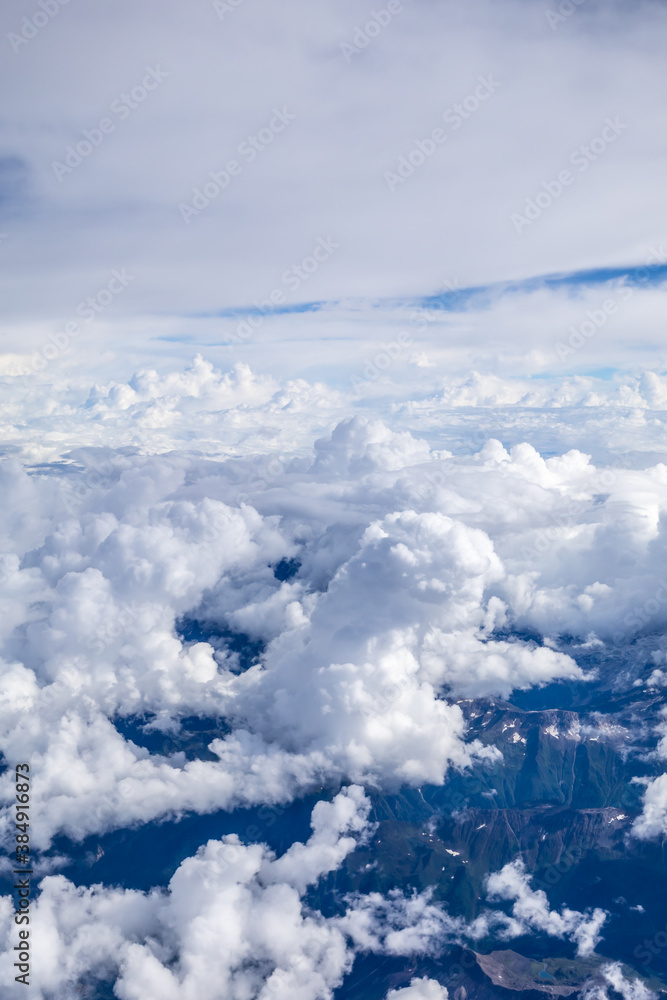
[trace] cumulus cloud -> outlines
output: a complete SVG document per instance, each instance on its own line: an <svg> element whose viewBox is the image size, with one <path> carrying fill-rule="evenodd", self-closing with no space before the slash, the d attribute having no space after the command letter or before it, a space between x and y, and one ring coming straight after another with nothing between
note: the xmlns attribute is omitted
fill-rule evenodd
<svg viewBox="0 0 667 1000"><path fill-rule="evenodd" d="M5 753L30 760L36 773L35 838L43 846L59 829L74 837L189 810L206 811L252 803L285 801L321 782L351 780L382 787L443 781L448 769L495 758L499 751L466 741L462 709L444 696L496 694L583 674L570 656L534 644L493 640L492 631L505 623L511 606L494 591L515 587L489 533L490 526L465 523L458 499L450 515L439 508L438 483L444 475L462 496L458 463L434 457L426 444L377 422L356 420L339 425L317 448L314 462L280 466L269 489L256 487L257 508L232 498L238 487L236 464L204 462L178 453L145 457L122 453L73 508L68 502L68 478L31 478L15 465L7 482L13 509L45 511L10 536L18 561L8 561L3 585L12 609L3 624L6 680L22 688L20 703L31 706L30 725L12 702L2 720ZM173 730L188 713L220 717L233 732L210 743L218 762L159 757L122 738L113 724L118 717L149 715L153 726ZM186 616L248 636L266 647L258 662L244 673L224 643L186 641L178 632L179 621ZM562 470L550 471L536 453L518 449L516 475L522 486L531 475L548 485L562 478ZM277 580L272 567L297 555L303 567L294 580ZM181 380L194 397L211 382L209 369ZM484 476L499 463L489 448L482 455ZM405 507L406 487L418 492Z"/></svg>
<svg viewBox="0 0 667 1000"><path fill-rule="evenodd" d="M483 765L499 752L469 739L458 698L511 696L512 691L587 676L557 640L564 633L587 643L623 644L666 623L664 466L634 467L628 459L609 469L575 447L547 458L526 441L508 447L478 430L471 455L437 447L433 421L439 400L413 404L428 435L420 437L394 419L356 415L339 420L329 390L257 379L242 367L223 373L199 358L187 371L144 371L126 382L95 389L80 412L61 398L62 437L45 464L5 459L0 468L7 503L0 524L5 546L0 583L4 611L0 633L4 690L12 693L2 716L0 738L7 759L29 759L35 770L35 842L44 847L59 830L75 837L192 810L202 812L248 804L284 802L324 783L352 781L383 788L444 782L449 769ZM184 715L220 719L220 735L209 748L217 759L187 761L181 754L163 758L120 736L116 721L144 717L155 727L176 732ZM217 421L220 411L238 432L235 444L202 454L183 445L198 419ZM63 448L88 412L95 412L89 426L115 427L119 446L99 452L84 441L74 450ZM645 837L661 829L665 812L660 778L646 789L646 808L634 831ZM176 421L150 449L150 406L175 402ZM232 634L255 643L255 662L246 670L223 636ZM255 453L257 428L275 420L279 447ZM196 620L198 641L184 638L182 621ZM273 573L281 562L294 567L290 579ZM658 392L654 381L644 379L636 390ZM490 396L491 386L474 383L471 390Z"/></svg>
<svg viewBox="0 0 667 1000"><path fill-rule="evenodd" d="M643 797L643 807L641 815L634 821L632 831L639 839L653 839L664 835L667 830L667 774L662 774L655 778L646 782L646 787Z"/></svg>
<svg viewBox="0 0 667 1000"><path fill-rule="evenodd" d="M511 916L497 908L482 907L478 916L468 923L463 918L450 915L443 906L432 902L433 889L409 895L393 889L386 896L376 893L348 896L348 909L341 921L341 926L360 949L387 954L404 954L409 953L437 956L449 945L474 942L490 937L506 941L523 935L540 934L570 940L576 944L578 954L583 957L592 953L602 937L600 931L608 915L602 908L582 912L563 907L561 911L551 910L545 891L530 889L531 877L520 858L486 877L484 887L487 903L512 902Z"/></svg>
<svg viewBox="0 0 667 1000"><path fill-rule="evenodd" d="M263 845L212 840L179 867L168 887L142 893L45 877L37 907L42 995L64 995L96 978L114 982L118 998L308 1000L332 995L359 951L432 956L449 943L534 933L570 940L586 955L598 941L605 912L553 911L518 861L489 876L489 902L470 926L433 902L433 892L349 897L344 914L326 918L305 904L307 888L338 867L370 830L367 791L444 784L454 772L499 764L501 751L472 736L466 699L512 699L514 691L596 679L586 664L667 627L665 413L667 381L660 352L667 252L656 240L662 59L667 19L661 4L580 4L556 27L549 10L517 0L401 4L356 47L363 23L357 3L264 5L260 32L254 4L161 5L117 0L113 14L63 3L63 11L6 16L12 58L0 68L17 100L6 120L0 170L5 320L0 359L0 751L3 760L31 763L33 848L166 818L291 800L320 789L311 838L276 858ZM633 832L646 839L667 830L667 776L651 772ZM179 738L187 717L206 718L209 746L193 738L186 752L152 753L141 743L154 730ZM390 1000L445 1000L446 988L417 978ZM10 845L10 771L0 775L0 840ZM613 964L599 990L647 999ZM643 696L638 663L613 679ZM665 685L664 660L654 658L648 697ZM667 738L660 727L650 765L659 768ZM0 920L8 935L12 907L3 899ZM581 88L581 66L596 86Z"/></svg>
<svg viewBox="0 0 667 1000"><path fill-rule="evenodd" d="M143 892L98 886L79 888L60 875L43 879L40 894L31 914L32 945L41 958L33 966L31 982L35 997L58 995L82 982L107 979L115 983L115 994L125 1000L206 1000L253 995L265 1000L312 1000L328 996L352 965L353 953L335 918L326 918L306 907L301 898L307 886L340 865L364 830L370 804L359 787L349 787L330 802L318 802L312 815L313 835L306 844L295 844L278 860L262 844L244 846L235 834L206 844L179 866L166 889ZM0 959L0 975L7 987L13 983L13 923L10 897L2 897L2 911L4 951Z"/></svg>
<svg viewBox="0 0 667 1000"><path fill-rule="evenodd" d="M635 820L632 826L632 833L641 840L648 840L663 836L667 831L667 774L663 773L652 779L646 778L634 779L645 786L642 812ZM662 720L656 727L656 733L660 738L653 755L660 760L667 760L667 711L663 708L661 712ZM654 679L654 674L661 673L658 669L649 680ZM658 654L661 662L663 654Z"/></svg>
<svg viewBox="0 0 667 1000"><path fill-rule="evenodd" d="M560 911L550 910L546 893L542 890L530 889L530 877L522 860L518 859L499 871L489 875L486 881L488 899L513 901L512 914L501 931L501 936L513 937L529 933L541 932L550 936L572 940L577 945L577 954L583 957L591 954L601 939L600 930L608 915L602 908L595 908L592 912L584 913L564 907Z"/></svg>
<svg viewBox="0 0 667 1000"><path fill-rule="evenodd" d="M582 672L571 658L546 647L533 647L505 641L483 640L469 633L444 633L435 629L426 639L424 657L427 675L446 685L453 693L467 697L484 697L492 694L508 699L513 690L522 690L558 679L581 679Z"/></svg>
<svg viewBox="0 0 667 1000"><path fill-rule="evenodd" d="M447 988L443 986L435 980L430 979L426 977L420 978L413 978L409 986L401 989L392 990L387 993L385 1000L447 1000L449 994Z"/></svg>
<svg viewBox="0 0 667 1000"><path fill-rule="evenodd" d="M585 1000L608 1000L608 987L622 996L624 1000L654 1000L658 996L651 991L637 978L631 980L626 978L623 973L623 969L620 962L614 962L603 965L600 971L605 984L597 983L592 984L585 989L582 995Z"/></svg>
<svg viewBox="0 0 667 1000"><path fill-rule="evenodd" d="M393 955L415 954L437 956L450 944L462 942L469 928L461 917L451 917L442 906L431 902L433 891L428 889L422 893L405 894L396 888L384 896L379 893L348 896L349 907L338 924L360 950Z"/></svg>
<svg viewBox="0 0 667 1000"><path fill-rule="evenodd" d="M427 461L430 457L430 449L426 441L414 439L409 432L394 433L380 420L370 420L359 417L352 417L339 423L330 435L315 442L316 459L313 465L314 472L346 476L362 475L377 469L396 470Z"/></svg>
<svg viewBox="0 0 667 1000"><path fill-rule="evenodd" d="M181 448L146 456L126 447L105 451L99 476L80 472L97 454L87 447L28 473L11 458L1 466L8 506L0 524L7 544L0 587L6 609L1 630L4 678L14 693L2 718L3 751L11 758L32 760L39 789L35 835L42 846L60 829L75 837L171 814L287 800L323 782L357 781L384 788L446 780L447 769L481 765L499 752L467 740L459 697L510 697L513 690L586 676L556 640L563 631L589 642L624 642L667 621L667 587L662 585L664 468L600 467L578 448L547 458L526 442L509 447L482 436L473 455L455 454L378 418L347 417L321 436L322 413L299 409L299 446L250 461L241 455L205 458ZM275 383L249 397L250 375L217 372L200 360L186 373L143 373L122 386L94 392L92 408L108 405L129 427L157 400L177 399L184 423L228 405L235 421L293 412L295 396ZM145 716L158 728L175 730L188 713L218 718L224 730L210 747L218 760L194 761L151 754L119 735L114 720ZM255 664L244 672L220 631L249 637L258 648ZM657 829L659 783L646 792L651 829ZM179 623L189 617L199 622L201 641L184 640ZM273 569L283 560L297 568L292 579L277 579ZM521 628L544 640L517 639ZM28 724L16 705L30 707Z"/></svg>
<svg viewBox="0 0 667 1000"><path fill-rule="evenodd" d="M514 862L487 878L488 901L513 900L512 917L487 907L471 924L449 915L442 904L432 903L433 889L406 894L395 888L385 896L379 893L347 895L343 914L326 917L305 903L306 889L337 868L374 828L369 822L370 801L359 786L348 786L331 801L318 801L311 814L312 836L304 843L296 842L278 858L263 844L243 844L235 833L208 842L180 864L166 888L141 891L101 886L78 887L59 874L42 878L38 898L31 908L31 948L40 955L31 972L33 995L40 999L63 995L79 985L108 981L122 1000L217 1000L221 997L257 996L261 1000L319 1000L330 997L361 953L417 957L441 955L448 947L495 934L504 940L531 932L575 940L580 955L590 954L599 939L598 931L607 914L599 910L587 915L565 908L559 913L550 910L544 893L531 891L522 862ZM14 975L14 926L11 896L0 898L0 981L11 985ZM408 988L389 992L387 1000L447 1000L447 990L434 980L414 978ZM623 992L627 1000L649 1000L650 993ZM605 972L608 983L624 982L610 965Z"/></svg>

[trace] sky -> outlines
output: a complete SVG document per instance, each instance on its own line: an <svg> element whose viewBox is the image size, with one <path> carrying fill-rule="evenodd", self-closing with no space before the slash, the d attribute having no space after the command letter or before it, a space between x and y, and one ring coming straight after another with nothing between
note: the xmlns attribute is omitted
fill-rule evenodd
<svg viewBox="0 0 667 1000"><path fill-rule="evenodd" d="M506 749L472 738L463 706L474 699L505 702L519 692L602 684L588 657L626 656L620 682L653 698L667 685L665 550L667 225L664 205L667 6L656 0L378 0L285 0L114 0L8 0L0 14L0 75L7 100L0 122L0 607L0 749L6 762L28 761L33 775L34 961L29 1000L59 1000L101 981L121 1000L333 1000L359 956L438 957L446 947L554 938L580 957L593 955L612 917L605 905L579 908L536 887L521 855L485 873L478 912L472 921L433 899L431 890L353 893L333 916L312 908L309 893L373 837L371 798L500 767ZM312 796L311 831L280 853L241 831L202 841L163 882L146 889L70 878L83 840L193 817L302 804ZM667 834L667 726L658 709L637 730L646 741L640 811L626 819L628 843L652 843ZM654 995L610 961L590 987L589 1000L649 1000ZM181 738L190 719L215 721L217 734L198 757L151 750L150 736ZM0 896L0 983L13 991L14 902ZM419 974L385 1000L448 1000L446 985ZM0 773L0 840L12 846L12 769ZM599 719L591 729L545 732L577 741L611 739ZM249 666L226 635L260 651Z"/></svg>
<svg viewBox="0 0 667 1000"><path fill-rule="evenodd" d="M548 2L444 3L410 0L378 17L358 3L271 5L252 0L236 4L145 2L84 6L71 0L35 29L33 5L13 0L2 9L6 54L0 71L10 100L3 121L1 172L3 341L8 352L23 355L76 316L76 306L107 287L115 268L129 276L91 322L77 350L116 364L116 342L125 353L182 358L180 340L153 341L150 330L216 350L236 329L229 312L244 313L278 292L281 307L297 310L299 338L330 342L333 362L339 362L352 309L354 336L374 342L404 320L400 306L454 288L493 288L486 298L430 330L431 350L451 364L491 367L503 353L533 355L529 364L543 373L608 367L597 342L565 365L549 348L606 295L578 279L589 270L634 267L667 262L661 192L664 148L662 58L667 23L664 3L581 3L564 15ZM604 339L615 367L647 365L651 350L662 358L655 301L663 292L647 290L608 325ZM285 320L267 315L253 355L284 354ZM530 293L521 283L555 274L567 276L560 287ZM322 239L327 245L311 274L300 267ZM307 347L303 358L290 356L291 366L314 365ZM546 299L550 322L535 330ZM317 314L299 312L307 303L321 303Z"/></svg>

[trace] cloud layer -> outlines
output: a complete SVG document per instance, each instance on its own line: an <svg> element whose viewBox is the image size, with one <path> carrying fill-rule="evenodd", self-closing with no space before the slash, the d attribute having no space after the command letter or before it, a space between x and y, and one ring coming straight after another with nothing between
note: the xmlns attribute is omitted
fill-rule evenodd
<svg viewBox="0 0 667 1000"><path fill-rule="evenodd" d="M337 868L369 831L369 802L360 786L349 786L330 802L317 802L311 817L312 835L306 843L295 843L279 858L261 844L243 845L236 834L208 842L180 865L165 890L140 891L99 886L81 889L60 875L45 877L37 903L31 909L32 946L41 956L33 974L32 989L36 998L59 996L76 986L101 980L114 983L114 993L123 1000L213 1000L254 996L261 1000L318 1000L329 997L351 968L356 955L367 952L392 956L440 955L448 945L481 938L499 927L500 938L509 939L532 931L576 941L580 955L591 953L606 915L601 909L587 915L564 908L560 914L550 910L544 892L531 890L521 862L510 864L488 878L488 899L514 900L512 917L487 909L469 926L430 901L430 893L408 896L395 889L387 898L377 894L348 896L343 916L326 917L304 904L306 889ZM1 897L0 906L4 951L0 956L0 977L7 987L13 982L13 911L10 897ZM434 980L414 978L406 989L388 992L387 1000L447 1000L447 990Z"/></svg>
<svg viewBox="0 0 667 1000"><path fill-rule="evenodd" d="M350 0L322 6L316 19L306 0L277 11L264 0L251 0L219 11L211 1L193 10L143 1L117 4L114 17L65 5L36 30L30 3L10 6L3 15L3 82L18 95L4 126L2 182L6 191L4 298L16 317L56 319L106 286L113 269L125 267L133 278L111 308L132 316L152 312L184 314L251 304L281 290L290 302L429 293L457 277L464 286L614 263L643 263L644 247L661 234L655 211L661 191L664 144L658 127L666 19L662 4L604 4L591 0L555 26L547 17L552 4L515 1L436 5L420 0L406 0L384 26ZM341 248L297 284L283 275L311 255L318 240L332 237ZM512 216L524 216L532 200L531 223L518 231ZM180 205L198 206L186 225ZM566 169L572 178L564 187L558 179ZM402 178L392 191L387 173Z"/></svg>
<svg viewBox="0 0 667 1000"><path fill-rule="evenodd" d="M433 428L440 400L421 406L431 425L425 438L400 426L404 420L356 415L337 420L335 396L320 410L294 404L296 398L328 400L326 387L262 385L245 368L220 374L202 360L180 374L139 373L126 383L92 391L82 412L72 407L63 388L55 409L70 426L81 426L81 414L91 412L116 431L117 448L66 447L54 436L48 462L25 471L16 459L6 459L0 470L7 502L0 526L4 536L2 658L6 707L2 714L2 747L8 759L28 759L36 771L35 837L43 847L60 831L76 838L187 811L206 812L249 804L285 802L321 784L354 781L380 788L443 782L449 769L484 765L500 752L468 740L460 698L509 697L513 691L586 676L558 639L564 635L620 649L667 620L667 585L664 580L664 466L629 457L604 466L576 448L546 459L526 441L506 448L475 423L468 431L473 455L438 448ZM115 723L142 717L154 728L174 731L189 714L219 719L220 732L206 761L156 755L122 736ZM237 443L204 456L183 447L186 428L219 416L222 404L225 426L239 428ZM663 812L660 779L646 791L647 817L635 828L645 836L659 830ZM253 449L253 427L270 426L274 417L279 446L270 451ZM254 644L255 662L247 670L224 635ZM152 437L155 403L179 416ZM141 454L152 439L156 454ZM191 620L198 638L186 638ZM293 566L286 577L276 567Z"/></svg>

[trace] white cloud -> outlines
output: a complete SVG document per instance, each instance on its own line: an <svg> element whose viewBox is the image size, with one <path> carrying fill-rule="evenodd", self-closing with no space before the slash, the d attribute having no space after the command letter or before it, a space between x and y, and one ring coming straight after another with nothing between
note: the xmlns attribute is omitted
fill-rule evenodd
<svg viewBox="0 0 667 1000"><path fill-rule="evenodd" d="M464 284L633 260L656 235L655 204L661 189L660 87L665 19L661 5L645 3L640 8L589 2L554 33L542 7L508 0L500 8L488 0L443 6L416 0L348 64L340 49L365 17L351 0L325 6L315 20L305 0L296 0L286 12L262 6L263 35L252 4L244 4L221 22L213 6L166 9L157 22L149 2L118 5L113 21L101 12L68 8L3 63L3 83L19 96L5 124L6 173L13 184L15 215L4 224L12 250L3 300L26 317L66 314L103 284L111 267L125 266L137 277L113 307L135 316L144 311L198 313L262 300L275 288L302 300L337 299L357 295L418 294L457 276ZM186 227L177 207L235 157L243 171ZM577 180L519 236L510 218L568 166ZM448 133L447 141L392 194L383 177L438 126ZM281 279L284 272L311 252L317 238L333 234L342 248L295 292ZM116 128L60 183L52 167L106 116ZM238 152L240 144L267 124L277 106L297 116L251 163ZM600 134L609 116L629 126L583 173L569 158ZM113 110L114 100L140 83L150 64L169 76L125 118ZM445 119L446 112L472 95L482 75L501 85L468 119ZM8 11L5 32L21 31L21 17ZM581 65L588 66L593 86L581 87ZM55 238L59 249L57 270L47 250ZM108 39L104 54L96 50L100 32ZM243 83L232 100L230 80Z"/></svg>
<svg viewBox="0 0 667 1000"><path fill-rule="evenodd" d="M595 948L606 913L551 909L518 861L489 876L489 895L513 911L487 907L471 926L433 903L431 894L354 897L342 917L325 919L302 902L306 887L337 867L369 829L365 789L444 783L452 771L498 762L500 751L471 738L459 699L499 697L558 682L597 679L581 665L667 627L664 286L624 272L629 266L667 261L656 209L663 187L662 78L667 16L663 5L585 3L554 31L543 5L514 0L438 4L414 0L359 52L342 52L363 19L353 0L333 4L242 2L221 17L215 7L117 0L112 14L94 5L67 5L32 37L20 37L23 15L7 12L5 32L14 51L0 73L17 98L3 125L0 183L3 320L0 362L0 749L4 759L31 762L33 846L181 815L291 800L317 788L356 784L313 812L313 836L276 859L264 846L212 840L181 866L165 890L81 889L55 874L45 878L39 903L39 991L63 995L88 974L115 977L120 1000L214 997L305 1000L330 996L359 950L434 956L448 942L542 932L575 942L581 955ZM120 734L128 718L174 734L187 715L220 721L206 759L152 753ZM651 774L634 834L647 839L667 831L667 776ZM594 989L643 1000L650 995L612 963ZM448 991L432 980L417 979L390 1000L445 1000ZM257 652L248 670L226 640L230 632ZM425 311L422 298L443 289L464 291ZM538 208L519 234L513 221L531 197ZM178 203L192 202L195 187L201 208L186 226ZM125 103L147 73L164 82ZM227 168L225 191L210 195L211 174ZM663 660L655 658L648 686L664 686ZM441 125L447 136L434 150L422 141ZM243 142L264 134L258 156L244 154ZM634 661L626 672L637 698L642 685ZM308 256L325 241L336 249L323 259ZM11 801L10 773L0 777L3 802ZM6 845L11 813L3 809L0 832ZM611 120L617 139L594 140ZM3 899L0 918L7 933L12 911ZM661 725L654 763L667 753ZM489 100L471 96L484 77ZM552 180L572 167L572 185ZM76 169L53 170L67 156Z"/></svg>
<svg viewBox="0 0 667 1000"><path fill-rule="evenodd" d="M441 906L431 902L432 890L407 895L396 889L383 896L377 892L364 895L354 895L348 898L349 907L338 924L360 950L393 955L415 954L435 956L441 953L449 944L462 942L468 928L462 918L450 916Z"/></svg>
<svg viewBox="0 0 667 1000"><path fill-rule="evenodd" d="M2 466L8 504L0 521L8 552L0 585L5 603L2 631L5 676L32 712L30 725L10 709L3 717L2 748L9 757L31 759L39 788L35 835L43 845L60 829L75 837L190 810L204 812L244 804L285 801L323 782L355 781L381 787L444 781L449 767L479 766L499 752L467 741L458 697L509 696L513 690L585 676L573 658L560 651L553 637L564 631L589 642L624 642L667 621L667 588L663 584L664 466L635 469L628 462L610 470L576 448L546 459L526 441L507 448L480 432L472 456L437 448L432 425L439 401L424 402L421 411L430 442L401 426L404 416L336 419L326 390L317 390L327 413L294 403L311 392L274 383L254 396L241 387L255 384L248 372L223 373L198 360L189 371L141 375L95 396L112 404L118 447L97 452L84 441L73 454L63 446L91 408L76 409L62 388L53 407L69 422L52 444L50 475L27 475L13 459ZM158 727L174 729L185 714L223 718L233 731L211 743L218 762L153 756L119 736L113 720L147 713ZM260 661L243 675L222 641L184 643L177 633L177 620L188 614L266 645ZM220 405L238 440L205 458L184 446L199 416L215 415ZM151 429L136 430L144 409L173 396L182 419L152 455L136 454L149 446ZM275 422L277 452L258 449L255 429ZM300 561L297 577L280 583L272 571L280 559ZM542 645L495 634L508 627L546 636ZM646 793L651 829L659 828L658 784Z"/></svg>
<svg viewBox="0 0 667 1000"><path fill-rule="evenodd" d="M385 1000L447 1000L449 994L447 989L436 981L423 976L422 978L413 978L409 986L399 989L389 991Z"/></svg>
<svg viewBox="0 0 667 1000"><path fill-rule="evenodd" d="M656 994L651 991L638 979L628 980L623 974L621 965L617 962L606 964L601 970L607 983L626 1000L654 1000Z"/></svg>
<svg viewBox="0 0 667 1000"><path fill-rule="evenodd" d="M216 1000L221 996L240 998L251 991L265 1000L310 1000L329 995L351 965L353 955L336 921L308 909L300 900L306 886L340 865L363 831L370 804L360 788L347 788L330 803L318 802L313 813L313 835L306 844L296 844L278 860L262 844L244 846L235 834L206 844L179 866L166 889L147 892L100 887L78 888L61 876L49 876L41 882L41 893L31 912L32 946L40 959L32 964L31 983L35 997L59 995L89 977L115 979L115 993L124 1000ZM14 930L9 896L2 899L4 951L0 959L0 975L7 987L13 982Z"/></svg>
<svg viewBox="0 0 667 1000"><path fill-rule="evenodd" d="M662 774L647 782L643 798L643 807L641 815L633 822L632 832L641 839L653 839L664 835L667 830L667 774Z"/></svg>
<svg viewBox="0 0 667 1000"><path fill-rule="evenodd" d="M40 960L32 965L31 982L36 998L56 996L82 982L105 979L115 982L115 993L124 1000L217 1000L221 995L240 998L250 991L263 1000L312 999L331 996L360 952L399 956L437 956L450 946L496 933L502 940L533 932L575 940L580 955L588 955L598 942L605 912L550 911L545 893L529 889L529 878L519 860L488 877L486 888L489 900L513 900L512 916L486 908L470 926L431 901L432 891L347 896L344 915L327 917L304 904L306 888L339 866L372 829L368 823L370 803L359 786L345 788L331 802L319 801L311 814L312 835L306 843L295 843L278 859L262 844L243 845L235 833L207 843L179 866L166 888L146 892L101 886L77 887L61 875L49 875L41 881L39 896L31 908L31 947ZM0 955L0 978L7 986L14 977L14 928L11 897L0 898L0 931L5 950ZM414 979L408 989L389 993L391 1000L446 1000L447 991L436 982ZM648 1000L648 994L628 994L628 1000Z"/></svg>
<svg viewBox="0 0 667 1000"><path fill-rule="evenodd" d="M452 916L440 905L432 903L433 889L409 895L393 889L385 896L375 893L348 896L349 907L340 924L359 948L380 953L438 955L449 945L476 941L489 937L506 941L524 935L541 934L573 941L577 947L577 953L583 957L592 953L602 937L600 931L609 913L601 908L583 912L564 907L559 911L550 909L546 892L530 888L531 877L520 858L486 877L484 888L489 904L510 900L513 904L510 917L501 910L483 907L473 921L467 924L461 917Z"/></svg>
<svg viewBox="0 0 667 1000"><path fill-rule="evenodd" d="M486 881L486 891L490 900L508 900L513 902L511 918L504 918L507 922L500 936L513 937L528 933L542 932L550 936L569 939L576 943L578 955L584 957L591 954L601 939L600 930L608 915L602 908L595 908L592 912L584 913L563 907L560 912L550 910L546 893L542 890L531 890L530 878L521 859L506 865L498 872L490 874Z"/></svg>
<svg viewBox="0 0 667 1000"><path fill-rule="evenodd" d="M431 902L432 891L407 896L395 889L385 897L377 893L348 896L344 915L326 917L303 902L306 889L337 868L371 830L368 821L370 802L359 786L350 786L329 802L317 802L311 816L312 835L306 843L295 843L278 859L262 844L243 845L236 834L209 841L179 866L166 888L146 892L101 886L77 887L61 875L49 875L41 881L39 896L31 908L31 949L40 956L31 969L31 988L38 999L66 993L78 984L103 979L114 982L115 993L123 1000L201 1000L256 995L263 1000L313 1000L329 996L350 969L356 953L368 952L397 956L438 956L451 944L482 936L495 926L506 939L530 931L574 939L583 955L593 949L604 914L598 910L590 917L564 908L561 915L549 910L544 892L532 892L521 864L508 865L488 879L488 897L515 900L512 919L488 909L470 926ZM0 931L5 950L0 955L0 980L9 985L14 977L14 923L10 896L0 899ZM446 1000L448 991L434 980L414 979L408 988L388 993L388 1000Z"/></svg>
<svg viewBox="0 0 667 1000"><path fill-rule="evenodd" d="M441 511L430 482L413 499L422 510L405 507L404 497L425 474L439 482L444 474L425 442L356 417L317 445L315 462L283 458L268 486L240 480L236 462L210 463L177 452L146 457L105 451L104 473L71 502L68 475L34 479L12 466L12 509L44 511L10 536L21 562L8 562L4 586L9 602L4 628L7 678L25 676L22 697L31 708L31 725L10 710L4 717L3 747L10 757L29 758L36 774L35 838L44 845L59 829L74 837L189 810L205 812L246 803L285 801L323 781L351 780L384 787L443 781L448 769L498 757L498 751L465 741L463 714L442 694L492 694L581 674L571 658L552 650L491 640L490 630L504 622L510 606L491 592L512 583L487 531ZM224 718L234 731L210 744L220 762L155 757L119 736L112 720L147 712L158 727L175 728L181 716L195 713ZM259 664L238 675L235 657L205 642L185 643L176 634L176 622L186 612L269 644ZM519 489L532 476L549 486L564 475L548 469L536 454L517 449L514 462ZM271 569L280 559L298 554L304 565L298 579L280 584ZM213 376L201 366L168 384L196 394ZM233 500L250 489L261 511ZM460 460L445 475L461 491ZM455 512L476 511L472 498L454 503Z"/></svg>
<svg viewBox="0 0 667 1000"><path fill-rule="evenodd" d="M652 779L645 778L637 779L638 783L645 785L642 812L635 820L632 826L632 833L640 839L647 840L663 836L667 830L667 774L662 774ZM653 755L660 760L667 760L667 709L661 709L662 721L655 727L656 733L660 738ZM658 657L661 662L664 654L659 652Z"/></svg>
<svg viewBox="0 0 667 1000"><path fill-rule="evenodd" d="M352 476L361 475L378 470L398 470L413 465L418 465L430 459L430 449L424 440L415 440L409 432L395 433L379 420L370 420L354 417L337 424L330 436L315 442L316 459L313 465L313 472L328 475Z"/></svg>
<svg viewBox="0 0 667 1000"><path fill-rule="evenodd" d="M657 995L651 991L637 978L630 980L624 976L621 962L612 962L602 966L601 973L605 984L623 997L623 1000L655 1000ZM608 1000L608 992L604 985L595 983L585 989L582 995L585 1000Z"/></svg>

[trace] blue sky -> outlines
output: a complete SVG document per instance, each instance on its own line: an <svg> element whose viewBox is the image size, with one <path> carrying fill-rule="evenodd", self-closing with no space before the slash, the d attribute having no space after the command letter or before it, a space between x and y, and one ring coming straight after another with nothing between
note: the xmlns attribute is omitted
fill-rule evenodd
<svg viewBox="0 0 667 1000"><path fill-rule="evenodd" d="M576 291L582 288L594 288L598 286L606 286L613 282L621 282L636 287L660 287L667 278L667 264L653 264L649 267L624 267L592 269L573 273L542 275L514 282L500 282L484 286L449 289L415 298L396 299L356 303L359 307L390 308L404 309L413 308L453 311L463 311L474 302L488 300L504 295L525 293L542 289L555 289ZM314 313L326 308L334 308L342 304L338 301L305 301L297 303L281 305L261 305L251 304L222 309L212 313L194 314L234 318L250 315L276 315Z"/></svg>

